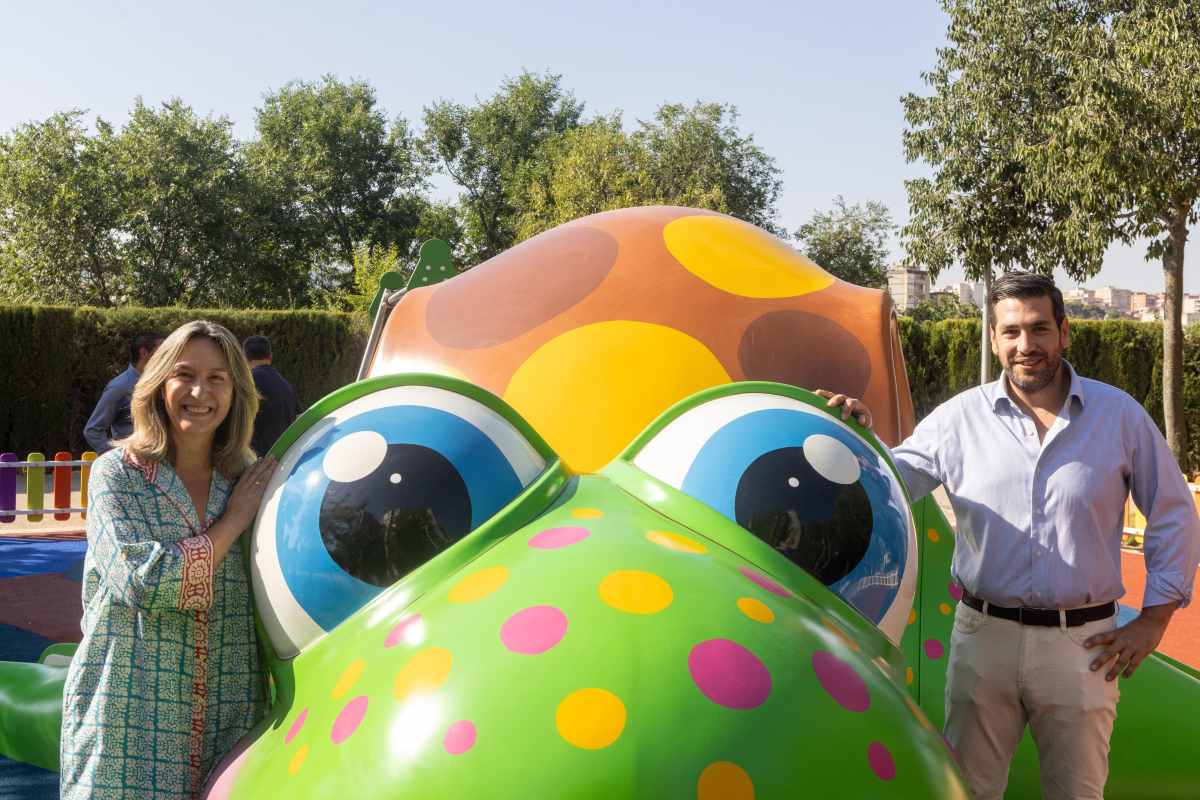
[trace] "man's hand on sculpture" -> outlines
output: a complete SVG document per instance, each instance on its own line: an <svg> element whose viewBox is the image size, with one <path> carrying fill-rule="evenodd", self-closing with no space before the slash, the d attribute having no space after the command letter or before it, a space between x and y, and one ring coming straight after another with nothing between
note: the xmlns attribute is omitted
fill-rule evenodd
<svg viewBox="0 0 1200 800"><path fill-rule="evenodd" d="M1101 646L1105 648L1091 663L1091 668L1094 672L1111 663L1105 680L1112 681L1119 675L1128 679L1145 658L1156 649L1164 634L1171 615L1178 606L1178 602L1145 608L1139 616L1128 624L1112 631L1095 635L1085 641L1084 646L1089 649Z"/></svg>
<svg viewBox="0 0 1200 800"><path fill-rule="evenodd" d="M872 428L873 422L871 413L867 405L860 400L843 394L837 394L828 390L818 389L814 393L828 400L827 405L832 408L842 407L841 418L846 421L852 413L858 422L868 429Z"/></svg>

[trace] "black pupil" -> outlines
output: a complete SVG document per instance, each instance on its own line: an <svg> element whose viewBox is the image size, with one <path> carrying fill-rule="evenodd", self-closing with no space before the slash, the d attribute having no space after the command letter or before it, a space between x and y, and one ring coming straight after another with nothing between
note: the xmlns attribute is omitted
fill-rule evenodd
<svg viewBox="0 0 1200 800"><path fill-rule="evenodd" d="M859 482L846 485L827 480L810 465L801 447L788 447L768 452L751 463L740 480L736 491L735 512L737 522L825 584L830 585L850 573L866 554L871 535L873 519L869 497Z"/></svg>
<svg viewBox="0 0 1200 800"><path fill-rule="evenodd" d="M323 543L333 560L346 572L370 584L386 587L429 560L470 531L471 505L466 485L456 468L443 456L430 448L409 444L390 444L381 464L367 476L352 482L330 481L321 505L319 525Z"/></svg>

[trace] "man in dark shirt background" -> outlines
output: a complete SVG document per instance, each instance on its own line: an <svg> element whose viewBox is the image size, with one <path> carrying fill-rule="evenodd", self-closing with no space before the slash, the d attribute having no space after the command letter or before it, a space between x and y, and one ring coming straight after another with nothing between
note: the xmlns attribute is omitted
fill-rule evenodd
<svg viewBox="0 0 1200 800"><path fill-rule="evenodd" d="M84 435L91 449L99 455L112 448L112 441L127 437L132 433L133 425L130 409L131 394L150 357L165 337L160 333L148 332L138 334L130 343L129 367L107 384L85 427Z"/></svg>
<svg viewBox="0 0 1200 800"><path fill-rule="evenodd" d="M272 365L273 355L270 340L266 336L255 335L247 338L243 344L243 350L249 362L256 387L262 398L255 421L251 447L262 457L298 415L298 401L294 388Z"/></svg>

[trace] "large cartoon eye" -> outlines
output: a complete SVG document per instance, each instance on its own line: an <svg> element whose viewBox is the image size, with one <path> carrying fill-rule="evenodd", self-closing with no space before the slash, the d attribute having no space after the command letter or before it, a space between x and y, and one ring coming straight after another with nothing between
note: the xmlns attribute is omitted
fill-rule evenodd
<svg viewBox="0 0 1200 800"><path fill-rule="evenodd" d="M721 396L681 413L653 436L632 459L644 471L714 508L765 542L827 586L898 642L915 592L915 531L902 486L886 460L851 428L823 410L791 397L757 392Z"/></svg>
<svg viewBox="0 0 1200 800"><path fill-rule="evenodd" d="M277 654L286 658L334 627L382 591L480 526L523 491L546 468L546 459L504 414L477 399L443 388L420 385L385 386L365 394L357 384L324 402L332 409L311 424L285 451L255 527L253 551L256 602Z"/></svg>

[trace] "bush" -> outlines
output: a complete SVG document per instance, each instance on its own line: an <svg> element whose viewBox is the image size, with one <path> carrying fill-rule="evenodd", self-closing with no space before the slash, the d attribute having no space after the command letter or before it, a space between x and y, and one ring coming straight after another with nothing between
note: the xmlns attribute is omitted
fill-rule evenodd
<svg viewBox="0 0 1200 800"><path fill-rule="evenodd" d="M168 308L122 308L114 309L19 306L0 308L0 420L0 449L24 454L38 449L49 454L62 449L77 454L88 448L82 434L88 417L105 384L127 366L129 341L140 331L169 332L184 322L202 317L227 326L240 340L254 333L271 338L277 368L296 388L302 408L354 379L366 336L350 315L334 312L211 310Z"/></svg>

